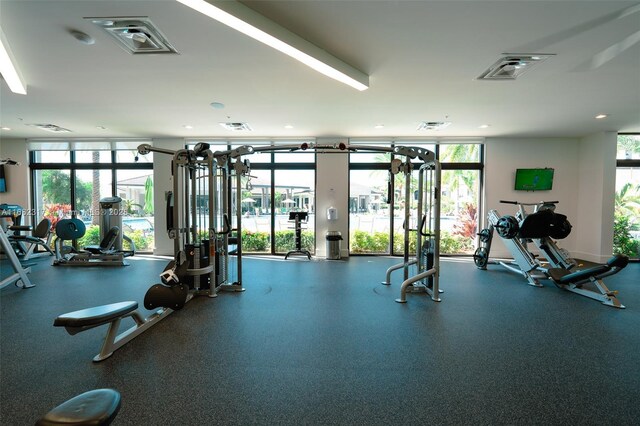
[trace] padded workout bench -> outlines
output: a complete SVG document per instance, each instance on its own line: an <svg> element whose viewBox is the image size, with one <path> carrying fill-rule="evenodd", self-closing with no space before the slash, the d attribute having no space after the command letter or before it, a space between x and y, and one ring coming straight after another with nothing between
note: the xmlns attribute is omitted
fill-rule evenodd
<svg viewBox="0 0 640 426"><path fill-rule="evenodd" d="M578 261L586 264L587 268L573 271L561 268L550 268L547 271L552 281L558 286L579 294L601 301L603 304L619 308L625 308L616 297L618 291L610 291L600 279L615 274L627 266L629 261L628 257L620 255L615 255L604 264L591 263L584 261ZM600 294L580 288L589 281L598 288Z"/></svg>
<svg viewBox="0 0 640 426"><path fill-rule="evenodd" d="M126 301L79 310L61 315L54 320L54 326L64 327L69 334L73 335L109 323L108 331L99 354L93 358L93 362L99 362L111 356L113 352L136 337L150 327L168 315L173 310L165 308L160 309L145 319L138 311L138 303L134 301ZM134 321L136 325L117 335L121 320L130 316Z"/></svg>
<svg viewBox="0 0 640 426"><path fill-rule="evenodd" d="M116 416L121 406L121 398L119 393L112 389L96 389L79 395L57 406L36 422L36 426L59 426L88 425L105 426L110 424Z"/></svg>

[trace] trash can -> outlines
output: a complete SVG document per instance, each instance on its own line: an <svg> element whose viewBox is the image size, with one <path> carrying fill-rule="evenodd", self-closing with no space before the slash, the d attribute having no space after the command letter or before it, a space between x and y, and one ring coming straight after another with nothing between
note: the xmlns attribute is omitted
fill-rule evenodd
<svg viewBox="0 0 640 426"><path fill-rule="evenodd" d="M326 235L326 259L331 260L337 260L341 259L341 245L342 237L340 231L328 231Z"/></svg>

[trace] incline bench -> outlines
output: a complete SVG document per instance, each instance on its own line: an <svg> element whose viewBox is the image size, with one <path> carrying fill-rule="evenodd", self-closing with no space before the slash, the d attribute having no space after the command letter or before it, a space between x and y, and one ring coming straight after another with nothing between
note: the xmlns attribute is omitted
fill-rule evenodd
<svg viewBox="0 0 640 426"><path fill-rule="evenodd" d="M561 268L551 268L546 271L553 282L560 287L563 287L573 292L584 295L588 297L600 300L603 304L620 308L625 308L616 297L617 291L610 291L600 279L615 274L626 267L629 261L628 257L621 255L615 255L603 264L589 264L588 268L573 271ZM582 284L592 282L598 289L600 294L581 288Z"/></svg>

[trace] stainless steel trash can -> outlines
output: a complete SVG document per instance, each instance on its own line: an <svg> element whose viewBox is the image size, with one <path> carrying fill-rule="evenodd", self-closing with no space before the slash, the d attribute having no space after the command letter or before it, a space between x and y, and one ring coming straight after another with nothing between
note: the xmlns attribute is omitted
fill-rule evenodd
<svg viewBox="0 0 640 426"><path fill-rule="evenodd" d="M328 231L326 235L326 259L331 260L337 260L341 259L341 245L342 237L340 231Z"/></svg>

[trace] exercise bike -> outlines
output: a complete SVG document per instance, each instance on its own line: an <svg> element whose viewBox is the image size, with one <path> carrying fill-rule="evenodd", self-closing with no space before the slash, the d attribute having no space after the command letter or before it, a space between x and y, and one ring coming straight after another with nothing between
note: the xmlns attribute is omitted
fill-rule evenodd
<svg viewBox="0 0 640 426"><path fill-rule="evenodd" d="M495 210L491 210L488 215L489 227L479 232L480 245L474 254L474 262L479 269L486 270L489 263L498 264L513 272L520 274L533 286L541 287L540 279L549 279L558 287L599 301L606 305L619 308L625 308L617 298L617 291L608 290L601 278L619 273L628 263L628 257L621 255L615 255L604 264L600 264L572 258L566 250L559 247L554 240L566 238L570 234L572 227L566 216L555 212L557 201L544 201L537 203L524 203L500 200L504 204L513 204L519 206L515 216L502 216ZM496 260L491 261L489 257L494 229L498 234L514 259L510 262ZM540 258L531 252L527 246L533 243L545 258ZM528 213L524 207L533 207L533 213ZM592 284L591 288L586 288L584 284Z"/></svg>

